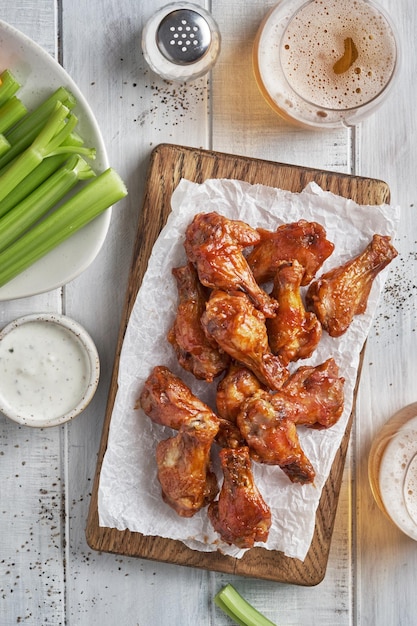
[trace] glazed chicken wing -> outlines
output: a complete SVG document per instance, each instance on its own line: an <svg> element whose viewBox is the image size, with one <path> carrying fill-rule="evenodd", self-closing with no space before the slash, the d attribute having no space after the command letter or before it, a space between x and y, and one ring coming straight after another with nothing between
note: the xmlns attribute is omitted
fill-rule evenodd
<svg viewBox="0 0 417 626"><path fill-rule="evenodd" d="M180 516L189 517L208 504L218 492L216 477L211 468L210 454L211 448L219 429L219 420L209 407L199 400L184 383L164 366L156 366L146 381L137 403L154 422L178 430L176 435L158 444L156 454L159 481L161 485L163 498Z"/></svg>
<svg viewBox="0 0 417 626"><path fill-rule="evenodd" d="M168 334L168 340L174 348L179 362L184 369L193 373L196 378L210 382L227 368L231 358L219 348L218 344L206 336L201 325L201 316L204 311L207 298L204 287L200 283L194 266L189 262L186 266L174 268L172 272L176 280L179 296L179 302L174 323Z"/></svg>
<svg viewBox="0 0 417 626"><path fill-rule="evenodd" d="M337 337L346 332L355 315L364 313L366 309L369 295L374 279L398 254L392 244L390 237L376 234L363 252L343 265L328 272L312 283L307 290L306 298L307 308L315 312L323 327L332 337Z"/></svg>
<svg viewBox="0 0 417 626"><path fill-rule="evenodd" d="M207 422L211 421L218 424L218 431L216 435L216 441L223 447L237 447L242 444L242 436L238 428L230 421L217 417L209 407L192 393L188 386L165 366L157 366L152 371L145 383L135 408L141 407L147 415L156 423L167 426L175 430L179 430L181 426L202 416Z"/></svg>
<svg viewBox="0 0 417 626"><path fill-rule="evenodd" d="M290 409L290 419L296 424L305 425L319 429L332 427L343 413L344 403L344 378L339 376L339 368L332 357L321 364L316 366L303 366L294 372L278 392L271 397L271 402L276 410L282 412L281 400L283 397L286 410ZM290 399L291 405L287 404Z"/></svg>
<svg viewBox="0 0 417 626"><path fill-rule="evenodd" d="M159 443L156 450L156 459L158 471L158 479L161 485L163 500L175 510L177 514L183 517L190 517L213 500L218 492L217 478L211 469L210 451L218 429L217 421L206 419L205 415L200 415L184 423L176 435Z"/></svg>
<svg viewBox="0 0 417 626"><path fill-rule="evenodd" d="M228 353L232 358L247 366L262 383L273 389L278 389L289 375L288 371L277 357L272 354L269 347L265 323L265 316L257 309L253 305L247 295L242 292L227 293L217 289L211 295L207 303L205 312L202 317L202 324L208 336L214 338L224 351Z"/></svg>
<svg viewBox="0 0 417 626"><path fill-rule="evenodd" d="M208 406L192 393L188 386L165 366L155 366L145 383L135 408L141 407L146 414L153 422L179 430L182 424L198 418L202 416L208 421L218 422L218 418Z"/></svg>
<svg viewBox="0 0 417 626"><path fill-rule="evenodd" d="M236 362L232 362L225 376L217 385L216 398L216 406L217 412L220 422L219 432L216 438L217 443L224 448L237 448L245 445L245 441L239 429L236 425L236 418L242 404L245 399L250 396L263 386L253 373L246 367Z"/></svg>
<svg viewBox="0 0 417 626"><path fill-rule="evenodd" d="M296 260L291 261L284 261L277 266L273 287L272 296L279 302L279 309L275 318L265 320L271 349L274 354L279 356L284 365L296 360L308 358L313 353L319 342L322 334L321 324L314 313L306 311L301 296L300 287L304 272L304 267Z"/></svg>
<svg viewBox="0 0 417 626"><path fill-rule="evenodd" d="M232 362L227 372L217 386L216 401L217 415L234 423L235 423L237 415L244 400L252 395L258 390L264 387L262 384L249 368L236 362Z"/></svg>
<svg viewBox="0 0 417 626"><path fill-rule="evenodd" d="M304 269L304 274L301 282L303 286L309 284L323 263L332 253L335 245L326 239L326 230L318 223L301 220L295 223L283 224L274 232L263 229L258 229L261 239L248 256L247 260L257 282L261 284L273 280L277 266L284 260L289 261L297 259Z"/></svg>
<svg viewBox="0 0 417 626"><path fill-rule="evenodd" d="M238 449L224 449L219 452L224 479L218 500L211 503L208 509L208 516L214 528L225 542L235 545L240 548L251 548L257 542L263 542L267 540L271 523L271 511L265 502L256 485L253 477L248 447L242 447Z"/></svg>
<svg viewBox="0 0 417 626"><path fill-rule="evenodd" d="M188 259L196 266L199 278L202 284L208 287L228 291L240 290L247 293L256 307L269 317L274 315L277 307L276 303L259 286L254 278L242 251L246 247L256 244L260 239L258 232L247 224L238 220L231 220L215 212L197 214L187 229L186 233L185 248Z"/></svg>
<svg viewBox="0 0 417 626"><path fill-rule="evenodd" d="M313 483L315 475L314 468L302 449L299 441L295 423L287 416L291 414L291 400L282 397L279 412L270 400L274 395L264 391L258 391L255 395L245 401L237 418L238 425L250 449L252 458L261 463L279 466L293 483Z"/></svg>

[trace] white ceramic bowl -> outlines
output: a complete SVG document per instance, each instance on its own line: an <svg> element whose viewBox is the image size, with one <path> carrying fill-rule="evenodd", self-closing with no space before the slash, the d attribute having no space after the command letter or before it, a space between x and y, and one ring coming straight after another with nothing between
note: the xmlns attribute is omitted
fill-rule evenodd
<svg viewBox="0 0 417 626"><path fill-rule="evenodd" d="M0 411L9 418L20 424L33 427L48 427L60 425L76 417L87 407L94 395L99 381L100 368L97 350L90 336L82 326L67 316L46 313L28 315L17 319L6 326L0 333Z"/></svg>

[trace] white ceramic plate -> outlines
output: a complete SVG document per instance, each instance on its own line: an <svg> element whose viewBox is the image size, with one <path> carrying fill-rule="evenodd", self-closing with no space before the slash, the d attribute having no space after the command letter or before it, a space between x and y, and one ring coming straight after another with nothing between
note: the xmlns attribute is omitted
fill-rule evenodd
<svg viewBox="0 0 417 626"><path fill-rule="evenodd" d="M17 95L24 103L28 109L32 110L60 86L68 88L76 98L77 104L74 111L79 120L76 130L83 137L86 146L95 146L97 153L96 159L92 164L95 171L99 173L108 167L108 160L103 140L95 118L87 102L74 82L65 71L47 52L25 35L0 20L0 70L10 69L22 86ZM10 282L0 288L0 301L30 296L48 291L60 287L73 279L88 267L97 255L104 242L109 226L112 209L108 210L91 222Z"/></svg>

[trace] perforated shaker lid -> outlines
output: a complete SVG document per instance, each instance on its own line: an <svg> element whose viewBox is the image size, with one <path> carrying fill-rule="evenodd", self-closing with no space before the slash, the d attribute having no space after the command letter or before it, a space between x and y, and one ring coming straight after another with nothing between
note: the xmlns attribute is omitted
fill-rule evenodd
<svg viewBox="0 0 417 626"><path fill-rule="evenodd" d="M184 81L191 80L203 75L209 71L216 61L220 51L221 38L218 26L210 13L198 5L188 2L167 4L151 16L145 25L142 32L142 48L145 59L150 67L163 78L170 80Z"/></svg>
<svg viewBox="0 0 417 626"><path fill-rule="evenodd" d="M171 12L164 17L160 23L156 34L157 44L160 51L170 62L182 65L186 65L197 62L206 54L210 46L212 37L210 27L205 18L199 12L189 9L178 9Z"/></svg>

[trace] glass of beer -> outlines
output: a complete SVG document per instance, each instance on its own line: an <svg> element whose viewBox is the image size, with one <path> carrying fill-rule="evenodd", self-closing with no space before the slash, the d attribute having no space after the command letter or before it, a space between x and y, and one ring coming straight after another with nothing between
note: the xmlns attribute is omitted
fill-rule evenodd
<svg viewBox="0 0 417 626"><path fill-rule="evenodd" d="M273 109L285 119L305 128L322 129L354 125L376 110L385 100L392 87L399 68L399 55L398 38L390 18L372 0L353 0L347 3L336 0L281 0L269 13L261 24L255 39L253 51L253 60L255 77L261 92Z"/></svg>
<svg viewBox="0 0 417 626"><path fill-rule="evenodd" d="M413 403L398 411L383 427L372 444L368 461L368 469L370 484L375 500L379 507L397 527L412 539L417 540L417 403Z"/></svg>

